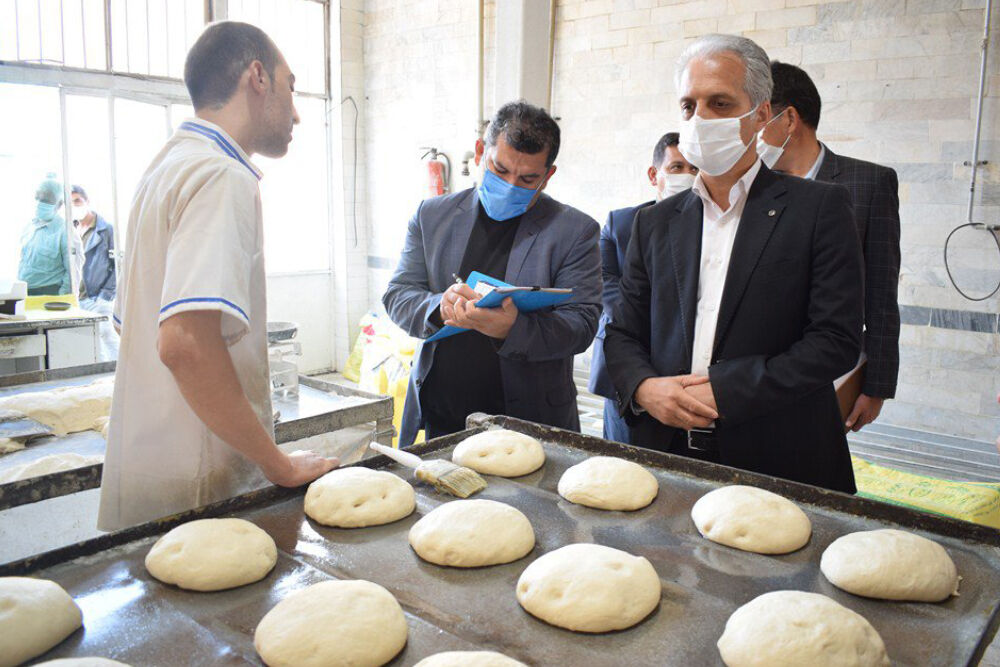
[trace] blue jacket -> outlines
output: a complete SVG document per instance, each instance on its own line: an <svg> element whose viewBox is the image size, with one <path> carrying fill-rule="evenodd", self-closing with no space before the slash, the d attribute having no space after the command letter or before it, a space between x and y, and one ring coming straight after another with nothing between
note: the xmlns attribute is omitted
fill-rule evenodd
<svg viewBox="0 0 1000 667"><path fill-rule="evenodd" d="M96 218L93 231L88 238L85 249L85 259L82 279L86 296L93 298L98 297L110 301L114 300L116 289L115 262L113 257L114 245L113 227L103 217L95 213Z"/></svg>
<svg viewBox="0 0 1000 667"><path fill-rule="evenodd" d="M639 210L655 203L653 200L636 206L614 210L610 212L600 235L600 248L602 264L603 288L603 310L592 352L588 387L591 393L611 399L616 398L615 389L607 369L604 352L605 327L611 318L612 309L620 297L620 283L625 261L625 256L631 234L633 220Z"/></svg>
<svg viewBox="0 0 1000 667"><path fill-rule="evenodd" d="M567 429L580 430L573 373L573 356L587 350L595 334L600 312L600 263L597 222L585 214L544 195L522 218L511 249L505 276L494 276L514 285L573 288L573 299L552 309L520 314L498 351L507 415ZM438 330L429 317L439 308L442 294L454 281L451 274L458 272L480 207L476 188L423 201L410 222L399 264L382 299L391 319L412 336L425 339ZM418 392L432 365L437 343L421 344L411 375L402 418L400 446L411 446L423 422ZM460 391L462 378L455 378L456 391Z"/></svg>

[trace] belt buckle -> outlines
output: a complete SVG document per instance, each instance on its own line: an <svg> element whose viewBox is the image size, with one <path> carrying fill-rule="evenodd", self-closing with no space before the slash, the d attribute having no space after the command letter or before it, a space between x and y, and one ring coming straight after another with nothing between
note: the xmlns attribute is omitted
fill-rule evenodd
<svg viewBox="0 0 1000 667"><path fill-rule="evenodd" d="M708 444L706 441L704 446L695 443L702 443L704 440L714 436L714 429L691 429L686 432L688 449L703 452L710 452L716 450Z"/></svg>

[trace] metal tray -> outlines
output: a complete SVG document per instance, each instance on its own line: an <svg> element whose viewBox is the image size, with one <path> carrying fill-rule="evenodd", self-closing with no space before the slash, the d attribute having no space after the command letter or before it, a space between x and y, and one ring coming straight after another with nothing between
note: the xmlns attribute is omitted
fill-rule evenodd
<svg viewBox="0 0 1000 667"><path fill-rule="evenodd" d="M490 487L479 496L509 503L525 512L534 525L538 544L530 555L512 564L467 570L439 567L420 561L407 544L407 531L418 518L450 499L418 483L417 511L406 519L381 527L349 530L325 528L303 517L301 492L273 488L0 567L0 575L25 574L53 579L63 585L83 608L85 626L41 659L99 654L139 665L206 664L260 664L252 645L253 630L264 613L289 592L324 579L370 579L388 588L402 604L411 630L407 646L391 665L411 665L433 652L476 647L498 650L532 665L722 665L715 645L729 615L739 606L768 590L795 589L822 593L867 617L883 637L894 665L975 665L996 630L1000 600L1000 534L991 529L721 466L636 448L507 418L472 417L470 426L511 428L542 439L548 459L539 471L518 479L489 478ZM515 585L522 570L539 555L573 542L597 542L649 558L661 577L663 592L659 608L639 625L623 631L596 635L579 634L551 626L525 613L516 602ZM960 596L939 604L897 603L860 598L834 588L817 568L821 553L833 539L850 531L900 526L936 540L947 548L963 577ZM238 516L251 520L274 536L280 553L276 571L255 585L211 594L185 592L156 582L144 571L143 558L157 536L183 521L212 516ZM814 523L811 542L799 552L779 557L750 554L701 539L688 516L691 506L703 493L732 482L766 487L798 502ZM594 454L621 456L648 466L660 482L660 494L650 506L635 512L605 512L571 504L557 496L556 483L566 468ZM445 456L469 431L414 447L416 453ZM381 456L358 464L407 474Z"/></svg>
<svg viewBox="0 0 1000 667"><path fill-rule="evenodd" d="M279 444L375 421L375 439L386 444L391 443L392 431L393 399L306 376L299 376L300 391L298 397L273 401L274 409L281 413L281 421L275 425L276 440ZM103 464L99 463L70 470L0 485L0 510L100 487ZM115 361L98 364L0 377L0 396L84 384L115 372ZM0 471L52 454L73 453L88 456L105 455L105 439L95 431L84 431L61 436L40 438L23 450L0 456Z"/></svg>

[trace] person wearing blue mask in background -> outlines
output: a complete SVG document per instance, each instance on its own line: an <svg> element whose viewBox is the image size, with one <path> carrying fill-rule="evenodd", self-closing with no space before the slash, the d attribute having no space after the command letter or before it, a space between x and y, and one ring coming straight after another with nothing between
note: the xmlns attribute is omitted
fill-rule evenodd
<svg viewBox="0 0 1000 667"><path fill-rule="evenodd" d="M34 217L22 235L18 279L27 282L29 296L40 295L62 295L71 293L70 256L65 222L59 212L64 200L62 184L50 173L35 191L36 209Z"/></svg>
<svg viewBox="0 0 1000 667"><path fill-rule="evenodd" d="M483 169L479 187L423 201L409 223L401 258L382 300L391 319L413 337L427 339L445 325L461 326L471 331L422 345L411 374L401 426L400 446L410 446L422 427L428 439L463 430L466 416L474 411L506 415L572 430L580 430L573 373L573 355L585 352L594 337L601 309L601 266L598 246L599 226L591 217L542 193L553 175L560 142L560 128L544 109L519 101L505 104L497 111L482 140L476 142L475 163ZM573 288L572 299L554 308L521 314L509 298L497 309L476 308L475 301L481 296L454 278L466 279L473 270L515 285Z"/></svg>

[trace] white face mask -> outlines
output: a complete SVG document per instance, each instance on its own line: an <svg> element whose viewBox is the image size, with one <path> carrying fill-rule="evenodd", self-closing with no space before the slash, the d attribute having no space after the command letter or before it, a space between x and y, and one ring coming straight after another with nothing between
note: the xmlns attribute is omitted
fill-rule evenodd
<svg viewBox="0 0 1000 667"><path fill-rule="evenodd" d="M657 202L684 191L692 187L695 179L694 175L687 173L667 173L660 169L658 176L657 183Z"/></svg>
<svg viewBox="0 0 1000 667"><path fill-rule="evenodd" d="M77 206L75 205L71 207L72 219L77 221L81 221L86 218L90 211L87 206Z"/></svg>
<svg viewBox="0 0 1000 667"><path fill-rule="evenodd" d="M680 138L678 147L682 155L691 163L710 176L717 176L728 172L745 153L749 144L744 143L741 136L741 120L756 112L758 107L754 107L747 113L735 118L705 119L695 115L689 119L680 121Z"/></svg>
<svg viewBox="0 0 1000 667"><path fill-rule="evenodd" d="M769 168L773 168L782 155L789 140L790 140L790 133L780 147L773 146L765 142L763 136L763 131L758 135L757 144L757 151L765 165ZM768 123L768 125L773 122L788 110L786 109L771 119Z"/></svg>

